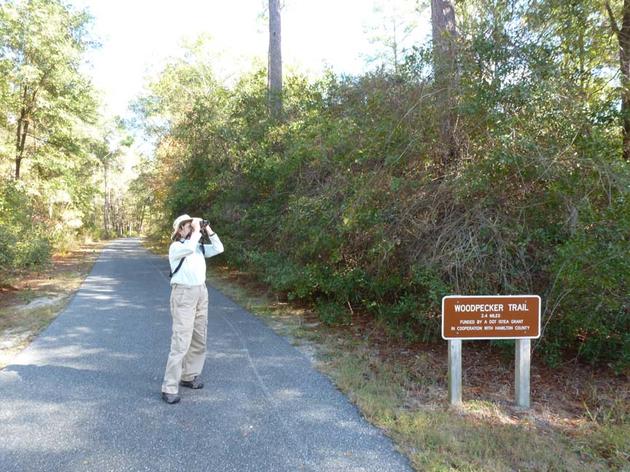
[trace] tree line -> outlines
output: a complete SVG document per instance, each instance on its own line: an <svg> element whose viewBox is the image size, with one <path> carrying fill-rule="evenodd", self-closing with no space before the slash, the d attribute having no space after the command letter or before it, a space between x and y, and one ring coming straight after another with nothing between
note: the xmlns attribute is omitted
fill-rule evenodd
<svg viewBox="0 0 630 472"><path fill-rule="evenodd" d="M105 120L99 113L96 91L81 70L87 49L94 46L88 14L56 0L13 0L0 2L0 269L7 270L41 264L72 234L123 235L149 228L164 237L174 216L186 211L210 218L226 243L225 261L252 273L282 297L310 304L324 322L344 324L368 320L390 335L412 341L438 340L441 297L448 294L539 294L543 299L543 336L533 349L551 365L573 359L625 369L630 358L630 251L628 63L628 5L626 1L559 0L519 1L475 0L467 3L431 0L432 40L401 51L399 37L385 39L392 54L366 73L350 76L329 72L317 79L282 72L279 2L269 1L270 51L268 68L250 70L230 86L217 79L201 40L184 55L169 62L133 105L138 123L157 146L138 166L139 176L125 193L115 184L121 180L121 158L130 143L123 123Z"/></svg>
<svg viewBox="0 0 630 472"><path fill-rule="evenodd" d="M0 270L4 271L37 266L46 263L54 249L64 249L78 232L96 237L128 233L130 229L131 204L112 182L120 172L119 156L129 144L128 134L117 120L108 120L100 113L98 93L82 69L88 51L97 45L91 34L91 18L86 11L76 9L58 0L0 1Z"/></svg>
<svg viewBox="0 0 630 472"><path fill-rule="evenodd" d="M274 89L273 35L270 41L270 67L243 75L236 85L228 86L216 80L211 64L192 52L169 63L136 105L138 116L157 143L154 159L136 183L139 193L152 192L155 227L167 234L167 222L184 210L210 218L225 240L227 263L251 272L282 297L311 304L324 322L346 324L369 318L391 335L413 341L439 339L440 300L446 294L540 294L543 299L543 336L533 349L552 366L570 358L625 369L630 358L630 244L629 164L626 150L628 114L624 24L629 15L627 2L560 1L556 0L503 2L488 0L461 3L431 1L433 29L432 40L395 55L395 67L388 63L356 77L329 73L317 80L287 73ZM270 1L270 33L280 30Z"/></svg>

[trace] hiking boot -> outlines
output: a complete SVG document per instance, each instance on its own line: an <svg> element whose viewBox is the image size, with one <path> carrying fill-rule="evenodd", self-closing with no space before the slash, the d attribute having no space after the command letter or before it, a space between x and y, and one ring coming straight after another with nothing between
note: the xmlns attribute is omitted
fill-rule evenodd
<svg viewBox="0 0 630 472"><path fill-rule="evenodd" d="M181 399L181 397L177 394L171 394L163 392L162 391L161 397L162 395L162 400L169 404L174 404L178 403Z"/></svg>
<svg viewBox="0 0 630 472"><path fill-rule="evenodd" d="M181 386L193 389L202 389L204 386L203 382L200 381L198 377L194 377L192 381L185 381L183 380L179 382Z"/></svg>

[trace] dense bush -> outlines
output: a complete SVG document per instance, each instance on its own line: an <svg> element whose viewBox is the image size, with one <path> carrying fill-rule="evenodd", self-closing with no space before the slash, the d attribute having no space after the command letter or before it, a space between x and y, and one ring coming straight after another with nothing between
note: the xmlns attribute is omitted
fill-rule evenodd
<svg viewBox="0 0 630 472"><path fill-rule="evenodd" d="M265 71L245 75L232 90L216 85L209 100L207 86L189 92L198 99L182 114L163 113L170 125L161 135L154 178L160 193L157 210L170 218L184 211L211 217L227 248L225 256L232 264L248 269L283 297L312 304L325 323L351 323L358 317L375 317L391 335L426 341L439 339L440 299L447 294L539 294L543 299L543 336L536 349L552 364L567 355L591 362L628 366L630 342L628 275L630 271L629 164L621 160L619 133L611 132L611 122L618 114L616 102L595 94L588 106L584 106L584 82L579 88L571 75L556 74L550 44L538 48L527 35L510 42L477 25L462 51L458 109L461 156L447 168L437 163L440 145L437 127L439 106L423 50L415 51L395 74L380 70L357 77L327 76L313 83L299 77L288 78L284 93L284 119L279 122L267 120ZM166 83L163 76L150 103L167 106L171 92L180 88L178 83ZM183 77L190 76L191 63L179 64ZM171 67L167 78L178 80ZM602 87L596 78L591 86Z"/></svg>
<svg viewBox="0 0 630 472"><path fill-rule="evenodd" d="M620 196L611 206L599 214L591 209L584 224L567 240L557 248L557 256L554 260L552 272L555 277L550 299L558 302L549 315L553 318L545 335L553 341L546 346L548 357L556 359L562 349L575 352L581 357L593 362L616 362L619 366L630 365L630 205Z"/></svg>
<svg viewBox="0 0 630 472"><path fill-rule="evenodd" d="M51 240L45 226L37 216L36 209L36 201L14 182L8 182L0 191L0 270L20 269L42 265L49 260L51 253Z"/></svg>

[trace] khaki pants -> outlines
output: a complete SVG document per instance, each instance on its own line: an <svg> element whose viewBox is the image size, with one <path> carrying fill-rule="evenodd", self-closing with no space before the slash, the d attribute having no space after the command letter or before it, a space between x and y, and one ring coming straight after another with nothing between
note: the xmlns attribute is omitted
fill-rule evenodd
<svg viewBox="0 0 630 472"><path fill-rule="evenodd" d="M173 394L177 394L180 380L190 381L201 373L204 365L206 353L206 341L208 314L208 292L205 285L191 286L173 284L170 299L170 304L172 319L172 334L170 352L167 362L162 387L162 392Z"/></svg>

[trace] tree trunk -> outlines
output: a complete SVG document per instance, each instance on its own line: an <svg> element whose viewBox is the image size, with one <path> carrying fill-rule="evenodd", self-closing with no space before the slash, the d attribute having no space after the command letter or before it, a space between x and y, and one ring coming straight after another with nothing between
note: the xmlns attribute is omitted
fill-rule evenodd
<svg viewBox="0 0 630 472"><path fill-rule="evenodd" d="M35 109L35 103L38 91L38 86L31 93L28 88L29 87L24 86L22 96L22 105L17 123L16 138L15 176L15 180L19 180L20 174L21 163L24 157L26 141L32 116ZM29 102L29 92L31 95Z"/></svg>
<svg viewBox="0 0 630 472"><path fill-rule="evenodd" d="M441 149L439 153L439 163L442 167L446 167L458 160L460 154L457 136L457 129L456 94L459 82L459 72L457 66L457 35L455 11L453 4L450 0L431 0L432 28L434 70L437 102L439 113Z"/></svg>
<svg viewBox="0 0 630 472"><path fill-rule="evenodd" d="M622 109L621 109L623 124L623 159L630 163L630 0L625 0L623 6L623 15L622 26L619 37L620 51L620 64L622 79Z"/></svg>
<svg viewBox="0 0 630 472"><path fill-rule="evenodd" d="M268 102L270 114L273 119L280 119L282 112L282 67L281 44L281 33L280 0L269 0L269 42L268 65Z"/></svg>
<svg viewBox="0 0 630 472"><path fill-rule="evenodd" d="M611 26L617 38L619 46L619 55L621 78L621 105L622 127L623 138L622 149L622 156L625 161L630 162L630 0L624 0L622 12L622 23L620 28L618 24L611 7L609 1L606 1L606 8L610 18Z"/></svg>
<svg viewBox="0 0 630 472"><path fill-rule="evenodd" d="M108 167L106 159L103 164L104 166L103 170L104 174L104 198L103 219L103 223L104 227L105 237L108 237L109 233L109 212L108 183L107 179L108 175Z"/></svg>
<svg viewBox="0 0 630 472"><path fill-rule="evenodd" d="M15 180L19 180L20 176L20 172L21 162L24 156L25 144L29 126L29 121L25 118L21 118L18 122L17 133L16 154L15 163L16 163L15 170Z"/></svg>
<svg viewBox="0 0 630 472"><path fill-rule="evenodd" d="M138 225L137 227L138 233L143 234L143 225L145 213L145 209L147 205L144 202L141 207L140 216L138 220Z"/></svg>
<svg viewBox="0 0 630 472"><path fill-rule="evenodd" d="M392 24L393 30L393 35L392 48L394 64L394 73L397 75L399 71L398 54L399 56L398 48L399 50L399 39L397 35L397 29L396 20L393 20Z"/></svg>
<svg viewBox="0 0 630 472"><path fill-rule="evenodd" d="M20 116L17 123L16 142L15 170L15 180L19 180L20 176L20 172L21 162L24 156L24 152L29 125L29 121L27 117L25 109L22 109Z"/></svg>
<svg viewBox="0 0 630 472"><path fill-rule="evenodd" d="M18 156L15 161L15 180L19 180L20 178L20 172L21 162L22 158Z"/></svg>

